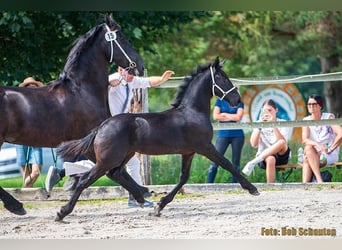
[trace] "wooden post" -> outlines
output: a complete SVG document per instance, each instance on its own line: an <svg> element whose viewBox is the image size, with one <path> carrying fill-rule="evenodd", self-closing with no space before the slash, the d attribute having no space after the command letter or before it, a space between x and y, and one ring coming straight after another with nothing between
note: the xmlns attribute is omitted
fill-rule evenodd
<svg viewBox="0 0 342 250"><path fill-rule="evenodd" d="M131 105L131 112L133 113L137 113L148 112L148 90L146 89L135 89L133 93L133 99ZM146 185L151 185L152 183L151 170L151 166L150 155L139 154L137 155L141 163L141 175L143 180L143 184ZM144 76L147 77L147 73L145 69Z"/></svg>
<svg viewBox="0 0 342 250"><path fill-rule="evenodd" d="M152 185L151 165L151 157L148 155L144 155L144 153L141 157L142 166L143 172L143 181L145 185ZM142 108L143 112L148 112L148 89L142 89Z"/></svg>

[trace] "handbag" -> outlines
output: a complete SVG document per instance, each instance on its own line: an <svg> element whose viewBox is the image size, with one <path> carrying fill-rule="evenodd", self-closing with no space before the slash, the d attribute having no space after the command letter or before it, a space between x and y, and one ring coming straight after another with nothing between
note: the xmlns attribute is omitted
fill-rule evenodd
<svg viewBox="0 0 342 250"><path fill-rule="evenodd" d="M332 174L327 170L324 171L323 172L322 170L321 175L323 182L331 182L332 176ZM313 182L317 182L315 175L313 175L311 181Z"/></svg>

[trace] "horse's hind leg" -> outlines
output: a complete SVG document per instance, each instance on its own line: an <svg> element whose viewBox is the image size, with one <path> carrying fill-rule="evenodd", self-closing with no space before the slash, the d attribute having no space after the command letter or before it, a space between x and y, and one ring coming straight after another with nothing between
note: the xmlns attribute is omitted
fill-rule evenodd
<svg viewBox="0 0 342 250"><path fill-rule="evenodd" d="M149 192L148 188L138 185L135 181L127 172L124 167L118 167L120 168L115 168L108 171L106 175L111 179L115 181L121 185L123 187L130 192L137 201L142 204L144 203L144 199L143 195L147 192Z"/></svg>
<svg viewBox="0 0 342 250"><path fill-rule="evenodd" d="M91 170L82 175L68 203L64 206L62 206L60 210L57 214L55 221L62 221L64 217L72 212L75 206L77 201L83 190L90 186L93 183L99 178L104 175L104 172L99 170L101 169L97 167L97 163Z"/></svg>
<svg viewBox="0 0 342 250"><path fill-rule="evenodd" d="M191 165L194 155L194 153L187 155L182 155L182 164L179 182L167 195L161 198L157 205L156 207L155 205L154 212L155 216L160 216L160 211L169 203L173 200L175 196L187 181L189 178Z"/></svg>
<svg viewBox="0 0 342 250"><path fill-rule="evenodd" d="M236 170L228 159L227 159L215 149L214 145L211 144L206 146L204 151L203 148L199 151L197 152L205 156L210 160L221 166L221 167L230 172L233 176L237 178L238 181L242 187L243 188L248 190L250 194L255 195L259 195L259 193L256 187L247 180L241 173Z"/></svg>
<svg viewBox="0 0 342 250"><path fill-rule="evenodd" d="M0 188L0 200L2 200L4 204L4 207L11 212L17 215L24 215L26 214L26 210L23 208L23 204L16 199L1 187Z"/></svg>

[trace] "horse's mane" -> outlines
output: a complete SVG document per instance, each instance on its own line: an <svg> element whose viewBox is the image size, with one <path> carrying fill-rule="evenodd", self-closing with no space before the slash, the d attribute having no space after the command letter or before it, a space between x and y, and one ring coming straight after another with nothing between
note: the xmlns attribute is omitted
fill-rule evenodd
<svg viewBox="0 0 342 250"><path fill-rule="evenodd" d="M65 84L71 80L69 77L68 72L78 63L78 59L79 55L89 48L93 43L94 39L95 39L97 34L101 29L101 25L97 25L90 30L82 36L81 36L74 41L72 45L72 49L70 51L68 55L67 60L62 73L60 75L59 79L52 81L48 83L48 87L50 90L61 87L62 86L70 88L75 88L75 85ZM89 60L91 60L90 57Z"/></svg>
<svg viewBox="0 0 342 250"><path fill-rule="evenodd" d="M71 49L67 58L67 61L64 68L62 76L63 75L69 71L70 67L71 69L77 62L76 58L77 59L82 52L86 50L92 45L97 33L101 30L102 25L98 25L93 28L86 33L82 36L76 39L72 45L72 49Z"/></svg>
<svg viewBox="0 0 342 250"><path fill-rule="evenodd" d="M198 66L197 69L196 69L189 74L191 75L186 76L182 85L179 86L173 102L171 105L173 108L177 108L180 104L184 96L186 91L188 88L190 84L198 74L202 73L208 69L210 67L211 63L206 63L208 64Z"/></svg>
<svg viewBox="0 0 342 250"><path fill-rule="evenodd" d="M75 80L70 78L69 73L72 68L79 62L78 57L93 44L96 37L99 31L101 31L103 24L101 24L94 27L82 36L79 37L72 43L70 52L69 53L63 70L58 79L52 81L47 84L49 91L61 87L67 87L72 91L76 91L75 89L79 85L72 84L68 84L69 82ZM105 23L110 27L117 30L121 30L120 25L115 22L111 15L105 15ZM93 58L88 58L89 62Z"/></svg>

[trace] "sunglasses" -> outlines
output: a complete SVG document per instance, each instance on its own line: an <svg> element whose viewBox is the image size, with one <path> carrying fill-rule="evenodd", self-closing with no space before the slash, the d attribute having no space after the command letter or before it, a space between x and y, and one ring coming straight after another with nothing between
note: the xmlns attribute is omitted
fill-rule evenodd
<svg viewBox="0 0 342 250"><path fill-rule="evenodd" d="M317 103L307 103L307 106L309 106L315 107L319 104Z"/></svg>

